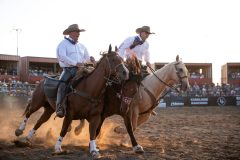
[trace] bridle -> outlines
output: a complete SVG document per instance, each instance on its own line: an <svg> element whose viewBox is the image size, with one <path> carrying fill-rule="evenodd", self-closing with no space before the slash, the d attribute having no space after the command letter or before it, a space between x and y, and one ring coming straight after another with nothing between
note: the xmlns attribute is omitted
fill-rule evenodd
<svg viewBox="0 0 240 160"><path fill-rule="evenodd" d="M80 91L77 90L73 88L70 89L72 89L72 93L71 91L70 93L66 95L66 97L70 95L71 94L76 94L89 100L93 105L97 105L100 101L101 97L104 95L105 91L105 89L102 90L99 96L100 97L94 98L92 97L87 93ZM107 55L107 54L105 55L106 57L107 63L109 68L109 72L107 77L103 76L105 77L103 78L107 80L105 84L105 86L107 86L112 83L114 82L115 83L121 83L121 81L120 80L116 81L115 82L112 78L112 75L117 72L117 68L123 65L123 62L122 62L117 65L116 65L114 69L111 68L111 66L108 56L112 56L111 55ZM118 75L116 73L114 77L118 79Z"/></svg>
<svg viewBox="0 0 240 160"><path fill-rule="evenodd" d="M178 89L179 86L182 87L183 81L184 78L188 78L187 75L183 76L182 77L180 73L181 69L181 68L176 67L180 64L180 62L176 62L174 65L175 71L178 78L178 82L181 83L174 86L169 84L165 82L154 73L155 71L150 67L149 67L154 76L162 83L172 89L178 91L176 92L181 92ZM148 94L150 96L151 100L153 103L152 107L149 108L151 109L139 114L143 114L148 112L157 106L162 98L171 91L170 89L157 99L155 97L141 82L140 84ZM123 87L121 87L121 91L117 95L118 98L121 99L121 105L120 109L122 112L123 108L122 106L124 102L125 104L126 106L127 104L127 109L125 113L128 112L130 104L131 104L133 97L130 97L124 96L123 91Z"/></svg>
<svg viewBox="0 0 240 160"><path fill-rule="evenodd" d="M179 80L178 82L180 82L180 87L182 87L183 81L184 78L188 78L188 76L187 75L181 76L179 72L179 70L182 70L182 68L178 69L180 68L177 68L177 65L181 62L178 62L174 64L176 72L176 74ZM179 86L179 85L178 84L178 86ZM178 90L178 92L179 92L179 91Z"/></svg>
<svg viewBox="0 0 240 160"><path fill-rule="evenodd" d="M175 72L178 78L178 81L176 81L181 83L174 86L167 83L162 80L154 73L155 71L154 69L149 66L148 66L154 76L161 82L165 85L172 89L178 91L176 92L181 92L177 89L179 86L182 87L183 81L184 78L188 78L188 77L187 75L183 76L181 76L179 70L183 68L178 69L180 68L176 68L178 67L176 66L180 64L180 62L176 62L174 65L174 67L176 71L177 72ZM163 96L164 97L168 92Z"/></svg>
<svg viewBox="0 0 240 160"><path fill-rule="evenodd" d="M116 65L114 69L111 68L111 65L107 54L106 56L107 61L108 65L109 71L107 78L106 75L104 78L107 80L106 85L112 85L112 83L119 84L121 84L121 82L117 73L116 75L117 72L117 69L122 66L122 68L124 64L123 61L117 65Z"/></svg>
<svg viewBox="0 0 240 160"><path fill-rule="evenodd" d="M161 99L167 95L171 90L172 89L178 92L179 93L180 91L178 89L179 86L182 87L183 81L184 78L188 78L188 76L187 75L183 76L180 75L180 69L183 69L181 68L177 68L177 64L178 65L181 63L179 62L178 62L174 64L174 69L175 67L177 78L178 76L178 81L176 81L181 83L174 86L169 84L168 84L162 80L154 73L155 71L150 67L149 67L153 75L162 83L170 88L171 88L162 95L161 95L157 100L154 96L141 82L141 85L148 94L150 97L153 103L153 104L148 110L138 114L140 115L145 114L150 112L151 111L159 104L160 100Z"/></svg>

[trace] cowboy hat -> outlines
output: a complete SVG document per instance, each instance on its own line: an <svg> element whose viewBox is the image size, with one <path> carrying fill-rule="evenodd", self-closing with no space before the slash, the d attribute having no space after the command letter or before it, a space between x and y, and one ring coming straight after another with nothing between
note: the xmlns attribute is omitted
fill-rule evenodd
<svg viewBox="0 0 240 160"><path fill-rule="evenodd" d="M66 29L63 31L63 35L67 35L71 32L77 31L78 32L83 32L86 30L84 29L79 29L78 25L77 24L73 24L71 25Z"/></svg>
<svg viewBox="0 0 240 160"><path fill-rule="evenodd" d="M141 28L137 28L136 31L136 33L147 32L145 33L151 34L155 34L155 33L150 31L150 27L148 26L142 26Z"/></svg>

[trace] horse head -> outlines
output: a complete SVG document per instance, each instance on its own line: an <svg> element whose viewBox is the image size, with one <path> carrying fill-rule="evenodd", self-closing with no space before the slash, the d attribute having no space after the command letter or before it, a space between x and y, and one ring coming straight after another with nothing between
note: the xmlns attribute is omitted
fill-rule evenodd
<svg viewBox="0 0 240 160"><path fill-rule="evenodd" d="M113 76L121 80L119 81L127 80L129 77L129 71L124 64L123 60L119 55L115 47L115 51L112 51L112 48L110 43L109 47L108 52L103 54L103 56L101 60L100 61L104 59L106 60L106 62L105 64L107 65L106 70L109 76L108 78L112 77Z"/></svg>
<svg viewBox="0 0 240 160"><path fill-rule="evenodd" d="M175 70L175 73L177 74L174 74L173 79L176 83L180 83L180 89L184 91L185 91L190 88L189 82L188 79L188 70L185 65L180 59L179 61L179 57L177 54L176 59L176 60L177 61L173 62Z"/></svg>

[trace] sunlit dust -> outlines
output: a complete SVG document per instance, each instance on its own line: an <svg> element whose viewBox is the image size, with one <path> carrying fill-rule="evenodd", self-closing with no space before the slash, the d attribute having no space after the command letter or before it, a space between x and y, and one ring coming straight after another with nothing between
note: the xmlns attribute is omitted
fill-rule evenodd
<svg viewBox="0 0 240 160"><path fill-rule="evenodd" d="M1 127L0 134L1 135L0 139L7 142L11 142L19 138L26 137L28 133L34 126L37 122L43 112L43 107L36 112L31 115L28 121L25 129L22 135L18 137L15 136L15 131L23 120L24 118L22 115L25 107L19 106L21 107L15 106L9 105L11 106L2 106L0 110L0 123ZM36 144L40 144L48 147L52 147L55 145L56 141L59 136L63 119L57 118L56 117L54 121L55 113L54 113L47 122L42 125L36 132L31 141ZM74 130L79 124L81 122L78 120L74 120L71 125L71 131L67 133L63 140L62 145L67 145L69 144L77 146L88 146L89 142L89 125L87 122L79 135L75 135ZM113 130L114 125L110 120L106 120L102 127L100 134L97 139L98 146L99 145L103 144L103 146L107 147L107 144L120 144L119 140L114 140L114 142L109 140L114 135Z"/></svg>

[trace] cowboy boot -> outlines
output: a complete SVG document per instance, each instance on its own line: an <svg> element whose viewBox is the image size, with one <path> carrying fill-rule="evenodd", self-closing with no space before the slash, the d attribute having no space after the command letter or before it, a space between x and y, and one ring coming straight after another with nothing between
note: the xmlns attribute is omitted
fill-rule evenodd
<svg viewBox="0 0 240 160"><path fill-rule="evenodd" d="M57 96L56 109L56 113L57 117L61 118L64 117L65 113L64 112L63 104L62 103L63 99L65 96L65 83L60 83L58 90Z"/></svg>

